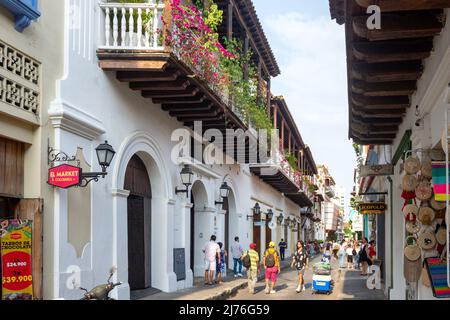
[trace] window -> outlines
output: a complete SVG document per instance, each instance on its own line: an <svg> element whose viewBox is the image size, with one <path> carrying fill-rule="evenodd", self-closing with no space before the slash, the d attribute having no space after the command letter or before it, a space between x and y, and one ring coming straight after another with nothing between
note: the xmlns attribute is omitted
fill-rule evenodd
<svg viewBox="0 0 450 320"><path fill-rule="evenodd" d="M37 8L38 8L38 0L0 0L0 5L4 7L10 11L14 15L15 19L15 29L19 32L21 32L30 25L32 21L36 20L40 17L40 13Z"/></svg>

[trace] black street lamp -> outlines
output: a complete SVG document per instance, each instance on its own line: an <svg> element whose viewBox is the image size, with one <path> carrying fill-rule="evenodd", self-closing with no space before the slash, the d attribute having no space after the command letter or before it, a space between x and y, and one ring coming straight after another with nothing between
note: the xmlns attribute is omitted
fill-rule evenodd
<svg viewBox="0 0 450 320"><path fill-rule="evenodd" d="M106 170L110 165L115 154L116 153L111 145L106 141L104 143L99 145L96 149L97 158L99 163L102 168L102 172L95 172L81 173L79 187L85 187L92 181L98 182L100 177L104 178L107 174Z"/></svg>
<svg viewBox="0 0 450 320"><path fill-rule="evenodd" d="M188 194L189 186L193 185L192 184L193 176L194 175L190 166L189 165L185 165L181 171L180 174L181 179L182 183L185 187L185 189L178 189L178 187L176 187L175 192L176 194L181 193L186 193L186 197L188 197L189 192Z"/></svg>
<svg viewBox="0 0 450 320"><path fill-rule="evenodd" d="M283 213L281 213L277 218L277 222L280 226L282 224L284 217L283 218Z"/></svg>
<svg viewBox="0 0 450 320"><path fill-rule="evenodd" d="M231 191L231 189L228 185L227 182L223 182L220 188L220 195L222 199L222 201L215 201L215 205L219 205L218 204L222 205L224 204L224 200L228 198Z"/></svg>
<svg viewBox="0 0 450 320"><path fill-rule="evenodd" d="M253 215L247 215L247 220L249 220L249 218L253 218L255 216L260 215L261 211L261 209L259 203L255 203L255 205L252 209L253 211Z"/></svg>
<svg viewBox="0 0 450 320"><path fill-rule="evenodd" d="M269 209L266 215L267 216L267 220L270 221L271 221L274 215L273 211L271 210L273 209Z"/></svg>

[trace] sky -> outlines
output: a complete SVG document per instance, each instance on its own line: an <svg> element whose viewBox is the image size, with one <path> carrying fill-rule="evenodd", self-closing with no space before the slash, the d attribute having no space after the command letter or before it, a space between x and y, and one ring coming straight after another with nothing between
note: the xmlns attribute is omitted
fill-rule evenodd
<svg viewBox="0 0 450 320"><path fill-rule="evenodd" d="M353 175L356 162L356 156L348 136L348 108L345 39L345 29L330 18L328 0L253 0L257 12L267 37L281 70L281 75L272 80L272 91L274 95L283 95L292 113L304 141L311 148L316 164L326 164L337 184L346 188L347 212L349 204L350 193L353 187Z"/></svg>

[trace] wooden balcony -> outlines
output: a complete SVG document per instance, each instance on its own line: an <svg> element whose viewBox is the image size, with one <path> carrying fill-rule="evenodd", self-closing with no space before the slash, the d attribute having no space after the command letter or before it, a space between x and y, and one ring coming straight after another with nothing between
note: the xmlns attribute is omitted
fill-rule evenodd
<svg viewBox="0 0 450 320"><path fill-rule="evenodd" d="M227 129L241 129L245 131L249 129L245 119L235 112L228 93L216 87L214 83L209 83L200 76L202 70L196 69L196 67L185 62L176 49L164 46L161 39L161 30L164 29L161 18L168 15L169 1L157 1L159 2L133 4L129 3L101 3L100 7L105 19L104 44L97 49L97 53L100 68L106 71L115 72L118 81L128 83L131 90L139 91L143 98L150 99L186 127L193 128L196 121L201 121L204 134L207 129L217 129L225 135ZM258 144L255 136L249 135L245 143L245 150L247 157L250 152L256 153ZM224 142L224 151L236 150L236 143L228 145Z"/></svg>

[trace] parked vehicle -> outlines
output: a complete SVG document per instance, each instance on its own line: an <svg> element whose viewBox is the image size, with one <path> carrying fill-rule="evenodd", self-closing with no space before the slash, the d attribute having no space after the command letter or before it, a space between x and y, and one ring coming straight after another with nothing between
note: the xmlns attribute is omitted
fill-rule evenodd
<svg viewBox="0 0 450 320"><path fill-rule="evenodd" d="M110 274L106 284L101 285L97 286L91 290L89 292L87 289L80 287L81 290L85 291L84 297L79 300L116 300L110 297L109 298L109 293L116 287L122 284L121 282L115 283L111 282L111 279L115 272L116 272L116 268L112 267L110 270Z"/></svg>

